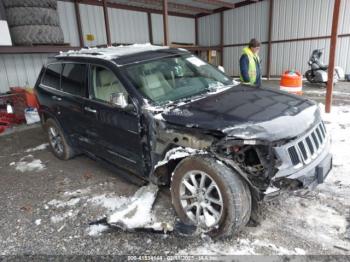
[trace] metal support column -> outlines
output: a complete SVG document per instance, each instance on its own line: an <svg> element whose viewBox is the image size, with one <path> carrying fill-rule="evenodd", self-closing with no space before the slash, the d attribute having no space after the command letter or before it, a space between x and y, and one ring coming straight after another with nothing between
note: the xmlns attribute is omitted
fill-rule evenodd
<svg viewBox="0 0 350 262"><path fill-rule="evenodd" d="M147 13L148 21L149 38L150 43L153 44L153 34L152 21L152 17L151 13Z"/></svg>
<svg viewBox="0 0 350 262"><path fill-rule="evenodd" d="M103 8L104 16L105 26L107 42L107 45L110 46L111 44L110 27L108 14L107 1L108 0L103 0Z"/></svg>
<svg viewBox="0 0 350 262"><path fill-rule="evenodd" d="M340 8L341 0L335 0L334 5L333 15L332 30L330 48L329 64L328 71L328 77L327 88L325 105L325 109L326 113L330 113L331 109L332 101L332 97L334 81L334 80L335 58L338 35L338 26L339 22Z"/></svg>
<svg viewBox="0 0 350 262"><path fill-rule="evenodd" d="M272 37L273 16L273 14L274 0L270 0L269 7L269 16L268 33L268 45L267 62L267 78L270 79L271 75L271 63Z"/></svg>
<svg viewBox="0 0 350 262"><path fill-rule="evenodd" d="M223 53L224 47L223 49L224 41L224 13L222 10L220 13L220 46L221 60L220 65L223 66L224 64L224 51Z"/></svg>
<svg viewBox="0 0 350 262"><path fill-rule="evenodd" d="M83 47L84 45L84 40L82 30L81 20L79 6L78 0L75 0L74 3L75 12L77 25L79 38L80 47Z"/></svg>
<svg viewBox="0 0 350 262"><path fill-rule="evenodd" d="M167 0L163 0L163 24L164 40L163 45L168 46L169 44L169 36L168 15L168 2Z"/></svg>

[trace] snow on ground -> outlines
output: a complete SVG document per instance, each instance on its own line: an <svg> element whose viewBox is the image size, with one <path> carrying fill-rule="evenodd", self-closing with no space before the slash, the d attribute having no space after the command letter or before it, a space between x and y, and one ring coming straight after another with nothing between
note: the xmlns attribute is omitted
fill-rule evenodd
<svg viewBox="0 0 350 262"><path fill-rule="evenodd" d="M49 145L48 143L43 143L45 144L42 144L36 147L27 149L25 152L28 153L37 151L46 149Z"/></svg>
<svg viewBox="0 0 350 262"><path fill-rule="evenodd" d="M88 227L86 231L89 236L97 236L101 235L104 231L107 231L109 227L105 225L99 224L97 225L92 225Z"/></svg>
<svg viewBox="0 0 350 262"><path fill-rule="evenodd" d="M10 166L15 166L16 171L25 172L41 171L45 169L45 166L40 159L34 159L33 155L28 155L24 157L23 157L17 162L12 162L11 161Z"/></svg>
<svg viewBox="0 0 350 262"><path fill-rule="evenodd" d="M350 186L350 175L348 175L350 170L350 160L349 156L350 140L350 106L341 106L333 107L331 113L329 114L324 113L324 107L323 105L319 107L323 110L323 118L325 122L328 132L332 135L332 151L334 155L334 162L333 160L334 168L332 173L329 177L326 184L333 187L337 181L344 185Z"/></svg>
<svg viewBox="0 0 350 262"><path fill-rule="evenodd" d="M179 255L226 255L256 255L261 254L260 250L268 250L269 254L278 255L303 255L307 252L301 248L289 249L285 247L277 246L271 243L267 239L259 240L259 239L251 241L248 239L238 239L235 244L230 244L222 242L214 242L212 241L201 246L192 251L188 249L179 251Z"/></svg>
<svg viewBox="0 0 350 262"><path fill-rule="evenodd" d="M128 202L129 198L121 196L116 196L104 194L103 195L99 195L95 196L88 200L88 202L92 203L94 205L101 206L111 212L119 208Z"/></svg>

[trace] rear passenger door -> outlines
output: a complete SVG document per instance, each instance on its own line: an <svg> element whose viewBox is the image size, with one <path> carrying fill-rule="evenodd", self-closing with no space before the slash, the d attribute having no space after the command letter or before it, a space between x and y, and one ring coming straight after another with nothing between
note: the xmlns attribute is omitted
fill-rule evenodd
<svg viewBox="0 0 350 262"><path fill-rule="evenodd" d="M37 91L38 98L40 102L42 110L49 112L52 116L58 117L60 104L59 98L61 94L60 87L62 64L60 63L51 63L53 64L48 64L43 75L40 83L38 87L38 93Z"/></svg>
<svg viewBox="0 0 350 262"><path fill-rule="evenodd" d="M61 78L61 94L59 98L60 100L60 118L65 130L70 137L80 145L84 145L85 141L86 133L86 122L85 124L83 105L88 96L87 65L82 63L63 63Z"/></svg>
<svg viewBox="0 0 350 262"><path fill-rule="evenodd" d="M89 101L85 103L84 110L89 119L91 134L90 139L96 141L95 153L108 161L136 174L142 175L144 170L143 167L143 150L142 152L139 124L139 118L136 109L125 88L113 71L103 66L95 65L90 65L90 75L89 79L90 85L90 97ZM116 106L113 102L113 98L122 92L127 98L128 106L124 109Z"/></svg>

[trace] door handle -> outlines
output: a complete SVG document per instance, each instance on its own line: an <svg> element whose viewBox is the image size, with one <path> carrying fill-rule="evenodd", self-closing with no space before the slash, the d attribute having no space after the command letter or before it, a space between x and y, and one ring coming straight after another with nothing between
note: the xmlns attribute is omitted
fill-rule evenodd
<svg viewBox="0 0 350 262"><path fill-rule="evenodd" d="M97 112L98 111L94 109L87 106L85 106L84 109L85 111L90 112L96 114Z"/></svg>
<svg viewBox="0 0 350 262"><path fill-rule="evenodd" d="M53 97L52 95L52 99L57 101L61 101L62 99L62 98L54 95Z"/></svg>

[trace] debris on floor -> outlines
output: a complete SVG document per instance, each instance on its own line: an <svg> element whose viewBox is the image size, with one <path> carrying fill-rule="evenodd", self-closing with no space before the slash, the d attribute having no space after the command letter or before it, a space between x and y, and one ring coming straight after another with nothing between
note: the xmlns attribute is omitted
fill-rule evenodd
<svg viewBox="0 0 350 262"><path fill-rule="evenodd" d="M10 166L15 166L15 169L23 173L24 172L31 172L36 171L38 172L43 170L46 168L45 166L40 159L34 159L33 155L28 155L23 157L17 162L12 162L11 161Z"/></svg>
<svg viewBox="0 0 350 262"><path fill-rule="evenodd" d="M102 229L102 227L96 227L103 225L107 226L116 227L126 231L134 231L141 230L161 232L167 233L173 231L173 225L168 222L163 222L157 221L157 219L152 212L152 208L157 196L158 190L158 186L151 183L149 185L139 188L134 195L126 200L120 207L116 208L113 212L109 214L103 219L90 223L91 229L89 229L89 235L94 233L97 230Z"/></svg>

